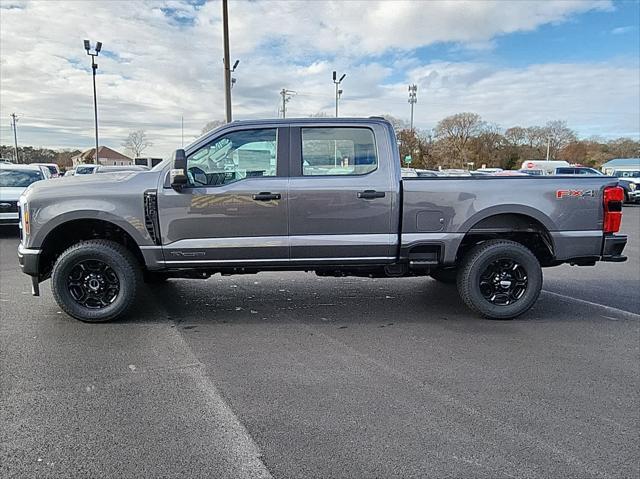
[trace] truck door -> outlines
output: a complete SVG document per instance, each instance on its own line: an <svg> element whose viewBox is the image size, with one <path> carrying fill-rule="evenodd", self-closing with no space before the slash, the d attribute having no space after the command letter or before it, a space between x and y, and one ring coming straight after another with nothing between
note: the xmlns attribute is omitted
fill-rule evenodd
<svg viewBox="0 0 640 479"><path fill-rule="evenodd" d="M287 182L289 129L284 127L275 128L239 127L230 131L222 132L207 143L187 153L188 185L179 192L166 187L158 194L158 206L164 258L167 266L212 265L231 265L235 262L264 264L289 261L287 214Z"/></svg>
<svg viewBox="0 0 640 479"><path fill-rule="evenodd" d="M395 182L390 170L391 157L385 128L345 122L343 126L323 126L312 123L291 128L289 203L289 221L291 256L292 261L316 263L320 261L331 263L346 264L353 262L376 262L385 263L394 261L398 229L398 219L394 213L398 198L399 181Z"/></svg>

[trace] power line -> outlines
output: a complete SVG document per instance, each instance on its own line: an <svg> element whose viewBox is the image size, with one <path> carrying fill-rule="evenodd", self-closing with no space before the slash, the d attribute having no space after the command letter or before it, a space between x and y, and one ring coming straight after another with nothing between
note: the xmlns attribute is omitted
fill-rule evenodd
<svg viewBox="0 0 640 479"><path fill-rule="evenodd" d="M17 136L17 128L16 123L18 119L16 114L12 112L11 116L14 136L15 158L16 163L19 163L18 149Z"/></svg>
<svg viewBox="0 0 640 479"><path fill-rule="evenodd" d="M290 101L291 97L297 93L294 91L283 88L280 92L280 94L282 98L282 106L280 111L282 114L282 118L286 118L286 104Z"/></svg>

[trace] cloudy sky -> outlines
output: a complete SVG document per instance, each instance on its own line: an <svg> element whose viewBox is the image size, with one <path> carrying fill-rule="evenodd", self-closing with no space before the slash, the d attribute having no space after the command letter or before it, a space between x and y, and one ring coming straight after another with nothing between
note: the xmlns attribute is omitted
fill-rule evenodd
<svg viewBox="0 0 640 479"><path fill-rule="evenodd" d="M277 117L281 88L298 92L288 104L288 116L306 116L320 112L334 114L332 70L345 74L341 116L364 116L388 113L408 120L407 84L419 85L415 117L418 128L430 129L445 115L470 110L503 127L543 124L552 119L566 120L581 136L640 137L640 4L636 1L411 1L229 1L231 58L240 60L233 92L234 119ZM144 128L154 143L148 154L164 156L181 144L181 116L185 126L185 144L195 137L207 121L224 119L221 2L185 0L147 1L26 1L0 0L0 144L13 143L9 114L17 113L19 144L50 147L90 147L93 140L91 68L81 41L86 38L104 42L99 60L98 88L101 143L118 149L130 130Z"/></svg>

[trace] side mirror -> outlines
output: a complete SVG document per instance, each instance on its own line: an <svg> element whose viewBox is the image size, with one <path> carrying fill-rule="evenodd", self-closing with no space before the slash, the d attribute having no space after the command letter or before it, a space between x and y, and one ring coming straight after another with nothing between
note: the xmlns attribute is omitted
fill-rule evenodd
<svg viewBox="0 0 640 479"><path fill-rule="evenodd" d="M170 181L171 187L178 191L182 189L188 182L187 173L186 174L187 167L187 163L186 154L184 149L178 149L174 152L173 159L173 168L170 172Z"/></svg>

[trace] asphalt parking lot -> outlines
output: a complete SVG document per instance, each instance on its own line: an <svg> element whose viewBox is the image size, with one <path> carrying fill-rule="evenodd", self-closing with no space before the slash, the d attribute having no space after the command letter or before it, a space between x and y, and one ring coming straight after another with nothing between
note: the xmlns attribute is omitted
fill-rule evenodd
<svg viewBox="0 0 640 479"><path fill-rule="evenodd" d="M146 291L130 318L110 324L86 325L61 314L45 282L40 298L31 298L29 279L20 273L15 253L18 241L14 231L0 231L0 477L376 477L597 478L638 477L640 473L640 250L640 207L625 207L623 231L630 235L627 263L584 268L564 266L545 270L545 287L539 301L530 312L514 321L479 320L461 304L455 289L426 278L390 280L320 278L305 273L263 273L255 276L213 277L207 281L174 280Z"/></svg>

